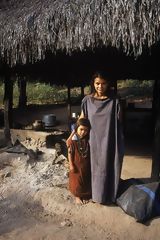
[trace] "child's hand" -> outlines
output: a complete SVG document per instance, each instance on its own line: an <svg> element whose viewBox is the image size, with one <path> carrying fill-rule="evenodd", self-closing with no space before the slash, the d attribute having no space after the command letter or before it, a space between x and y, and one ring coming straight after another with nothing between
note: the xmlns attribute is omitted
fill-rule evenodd
<svg viewBox="0 0 160 240"><path fill-rule="evenodd" d="M75 173L76 171L73 165L71 166L70 167L70 172Z"/></svg>
<svg viewBox="0 0 160 240"><path fill-rule="evenodd" d="M73 135L75 134L75 130L73 130L71 134L67 140L66 139L66 143L67 147L69 147L71 143Z"/></svg>

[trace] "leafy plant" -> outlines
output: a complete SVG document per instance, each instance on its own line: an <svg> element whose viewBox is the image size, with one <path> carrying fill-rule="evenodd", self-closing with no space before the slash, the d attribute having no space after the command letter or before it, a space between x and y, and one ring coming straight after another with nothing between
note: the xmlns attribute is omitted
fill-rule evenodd
<svg viewBox="0 0 160 240"><path fill-rule="evenodd" d="M26 93L27 95L27 104L49 104L66 102L68 97L67 87L63 86L51 85L46 83L34 82L31 81L27 83ZM154 81L153 80L147 81L149 80L136 80L128 79L126 80L120 80L117 82L118 90L123 90L127 89L127 91L120 91L121 96L127 98L140 97L142 96L151 97L152 95ZM74 87L76 88L71 88L71 98L73 102L74 102L81 99L81 88L79 87ZM13 101L14 107L18 107L19 95L19 90L17 82L14 83ZM4 85L2 81L0 81L0 104L1 108L3 107ZM84 89L84 94L89 94L90 92L90 86L86 86Z"/></svg>

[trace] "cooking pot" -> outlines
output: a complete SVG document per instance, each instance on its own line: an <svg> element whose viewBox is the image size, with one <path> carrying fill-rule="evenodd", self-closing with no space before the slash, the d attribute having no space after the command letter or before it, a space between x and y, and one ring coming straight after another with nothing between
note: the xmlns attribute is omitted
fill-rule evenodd
<svg viewBox="0 0 160 240"><path fill-rule="evenodd" d="M42 121L40 120L35 120L35 122L33 122L32 126L33 130L37 130L35 131L42 130L43 129L43 125L44 125Z"/></svg>
<svg viewBox="0 0 160 240"><path fill-rule="evenodd" d="M43 122L45 127L54 127L56 124L56 118L55 114L46 114L48 115L44 115L42 119L42 123Z"/></svg>

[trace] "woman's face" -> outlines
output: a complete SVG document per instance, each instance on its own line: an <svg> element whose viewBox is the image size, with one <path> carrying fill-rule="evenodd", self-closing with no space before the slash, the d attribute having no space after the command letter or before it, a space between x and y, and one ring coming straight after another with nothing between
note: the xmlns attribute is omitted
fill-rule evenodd
<svg viewBox="0 0 160 240"><path fill-rule="evenodd" d="M81 138L85 137L88 133L88 127L81 125L77 128L77 133L80 138Z"/></svg>
<svg viewBox="0 0 160 240"><path fill-rule="evenodd" d="M108 87L108 83L105 79L97 77L96 79L95 77L94 83L94 87L96 92L98 96L103 96L105 94Z"/></svg>

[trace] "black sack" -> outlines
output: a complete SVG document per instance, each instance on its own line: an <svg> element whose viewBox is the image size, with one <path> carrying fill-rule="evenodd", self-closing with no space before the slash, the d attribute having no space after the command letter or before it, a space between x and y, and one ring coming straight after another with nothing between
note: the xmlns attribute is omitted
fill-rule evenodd
<svg viewBox="0 0 160 240"><path fill-rule="evenodd" d="M128 188L118 199L117 197L117 205L121 207L127 214L134 217L138 222L142 222L142 223L151 218L160 215L160 183L158 182L151 182L153 183L143 184L133 185Z"/></svg>
<svg viewBox="0 0 160 240"><path fill-rule="evenodd" d="M150 182L144 182L144 178L142 181L142 179L134 178L130 178L128 179L124 179L126 180L120 179L120 183L119 184L117 198L121 196L129 187L133 185L144 184L151 182L151 179L150 181L148 180Z"/></svg>

